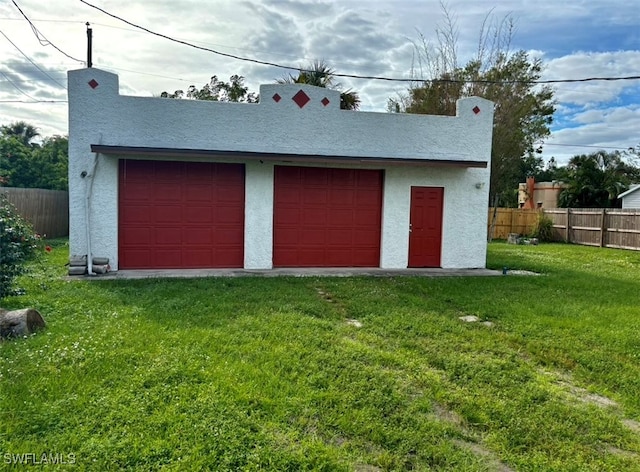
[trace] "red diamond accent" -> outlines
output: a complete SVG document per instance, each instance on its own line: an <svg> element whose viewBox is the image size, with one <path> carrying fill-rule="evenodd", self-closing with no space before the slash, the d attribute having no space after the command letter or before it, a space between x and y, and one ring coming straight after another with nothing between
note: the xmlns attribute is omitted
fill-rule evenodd
<svg viewBox="0 0 640 472"><path fill-rule="evenodd" d="M88 85L93 89L97 88L99 85L99 83L94 79L90 79L92 80L88 82Z"/></svg>
<svg viewBox="0 0 640 472"><path fill-rule="evenodd" d="M281 99L282 97L277 93L275 93L272 98L277 104Z"/></svg>
<svg viewBox="0 0 640 472"><path fill-rule="evenodd" d="M311 100L308 96L303 90L299 90L292 98L295 103L301 108L302 108Z"/></svg>
<svg viewBox="0 0 640 472"><path fill-rule="evenodd" d="M472 110L476 115L479 114L481 110L480 109L478 106L475 106Z"/></svg>
<svg viewBox="0 0 640 472"><path fill-rule="evenodd" d="M326 97L324 97L321 102L325 108L330 102L330 100Z"/></svg>

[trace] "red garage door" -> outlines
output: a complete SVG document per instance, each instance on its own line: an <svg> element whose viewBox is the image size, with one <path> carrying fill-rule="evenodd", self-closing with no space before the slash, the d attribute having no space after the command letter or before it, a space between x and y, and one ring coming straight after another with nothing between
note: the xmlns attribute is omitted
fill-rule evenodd
<svg viewBox="0 0 640 472"><path fill-rule="evenodd" d="M274 251L273 262L275 267L378 267L380 262L380 235L382 192L382 170L341 169L275 166L274 236Z"/></svg>
<svg viewBox="0 0 640 472"><path fill-rule="evenodd" d="M244 166L240 164L226 164L135 160L121 160L119 170L119 269L179 268L235 268L243 266L244 226Z"/></svg>

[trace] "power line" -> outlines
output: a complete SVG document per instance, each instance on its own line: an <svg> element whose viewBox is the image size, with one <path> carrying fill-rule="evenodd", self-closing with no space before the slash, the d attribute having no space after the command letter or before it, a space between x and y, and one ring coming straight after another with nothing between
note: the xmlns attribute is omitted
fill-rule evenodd
<svg viewBox="0 0 640 472"><path fill-rule="evenodd" d="M72 20L50 19L33 19L32 21L44 22L63 23L72 23L85 24L85 21L77 20ZM5 21L22 21L24 20L20 18L6 17L0 17L0 20Z"/></svg>
<svg viewBox="0 0 640 472"><path fill-rule="evenodd" d="M634 146L620 147L605 146L589 145L574 144L560 143L551 143L545 142L543 146L551 146L574 147L593 148L602 149L625 150L632 148Z"/></svg>
<svg viewBox="0 0 640 472"><path fill-rule="evenodd" d="M192 43L208 44L213 46L222 47L235 50L252 52L253 53L265 53L265 51L228 45L229 44L211 43L194 40L188 40ZM31 20L35 22L70 23L76 23L85 25L86 21L75 20L43 19L35 18ZM116 29L124 31L140 32L133 28L120 27L104 23L92 21L90 25L97 26L103 26L103 27ZM270 51L269 54L285 57L296 58L299 57L291 54L278 53ZM0 21L4 20L7 21L24 21L20 18L16 18L0 17ZM309 58L306 58L305 61L313 61Z"/></svg>
<svg viewBox="0 0 640 472"><path fill-rule="evenodd" d="M158 33L136 24L118 16L108 12L100 7L93 5L84 0L79 0L88 6L97 10L109 16L148 33L174 42L198 49L234 59L256 63L269 66L291 70L298 70L298 68L286 66L275 63L242 57L235 55L214 50L206 47L198 46L188 42L170 37L161 33Z"/></svg>
<svg viewBox="0 0 640 472"><path fill-rule="evenodd" d="M197 82L194 80L189 80L181 78L172 77L156 74L132 70L121 68L114 67L110 66L109 69L122 71L134 73L144 75L155 77L168 79L175 80L187 83L192 82L190 83Z"/></svg>
<svg viewBox="0 0 640 472"><path fill-rule="evenodd" d="M57 80L52 78L46 79L48 78L44 78L40 79L27 79L13 80L14 83L27 83L40 82L51 81L55 81ZM0 84L2 82L6 82L6 80L0 80ZM66 87L64 87L65 89L66 91Z"/></svg>
<svg viewBox="0 0 640 472"><path fill-rule="evenodd" d="M2 71L0 71L0 74L4 76L11 85L15 88L21 93L32 100L37 101L37 99L31 96L24 91L19 87Z"/></svg>
<svg viewBox="0 0 640 472"><path fill-rule="evenodd" d="M42 46L47 46L49 45L67 57L81 63L85 62L71 56L59 48L54 44L47 39L37 28L33 23L26 15L14 0L11 1L29 24L36 37Z"/></svg>
<svg viewBox="0 0 640 472"><path fill-rule="evenodd" d="M68 101L66 100L40 100L34 99L33 101L19 100L0 100L0 103L19 103L26 104L45 103L68 103Z"/></svg>
<svg viewBox="0 0 640 472"><path fill-rule="evenodd" d="M252 53L257 53L262 54L267 52L261 50L243 47L239 47L236 45L232 46L227 44L213 43L184 38L183 40L195 45L200 44L215 47L220 47L240 51L246 51ZM138 30L133 28L120 27L104 23L100 23L92 21L91 24L94 26L99 26L137 33L142 33ZM287 54L270 51L269 54L279 56L290 58L298 58L298 56L290 54ZM310 62L314 59L309 58L305 58L305 61ZM334 61L333 64L337 64Z"/></svg>
<svg viewBox="0 0 640 472"><path fill-rule="evenodd" d="M497 81L487 80L468 80L446 79L435 79L397 78L378 76L370 76L353 74L333 73L332 76L339 77L356 79L379 80L397 82L420 82L443 83L467 83L490 84L542 84L571 83L597 81L640 80L640 75L627 76L623 77L592 77L573 79L557 79L528 81L518 80ZM297 70L301 72L312 72L312 71L292 66L235 55L200 46L159 33L122 18L84 0L79 0L84 4L101 12L109 16L148 33L183 45L233 59L289 70Z"/></svg>
<svg viewBox="0 0 640 472"><path fill-rule="evenodd" d="M62 88L66 89L66 87L51 76L45 71L42 69L22 51L4 32L0 30L0 34L2 34L14 47L16 49L33 65L41 72L46 76L57 84Z"/></svg>
<svg viewBox="0 0 640 472"><path fill-rule="evenodd" d="M107 70L121 71L154 77L169 79L182 82L188 83L192 83L197 82L197 80L191 79L180 78L145 72L110 66ZM47 74L49 78L35 79L21 79L19 80L13 79L13 82L18 83L34 82L47 81L52 81L63 80L63 78L57 79L53 78L50 74ZM66 75L67 70L58 70L54 72L67 76ZM26 70L13 69L14 72L25 72ZM0 82L6 82L6 80L0 80ZM66 89L66 85L62 87Z"/></svg>

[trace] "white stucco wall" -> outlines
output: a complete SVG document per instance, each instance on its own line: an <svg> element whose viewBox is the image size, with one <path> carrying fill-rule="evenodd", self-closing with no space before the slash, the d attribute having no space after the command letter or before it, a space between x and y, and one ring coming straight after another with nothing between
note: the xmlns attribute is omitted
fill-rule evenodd
<svg viewBox="0 0 640 472"><path fill-rule="evenodd" d="M273 240L273 204L274 190L273 181L274 171L273 164L269 163L253 162L246 164L245 205L245 216L244 267L248 269L259 269L272 268Z"/></svg>
<svg viewBox="0 0 640 472"><path fill-rule="evenodd" d="M403 168L390 168L386 170L383 210L381 268L406 268L408 260L409 237L410 195L412 186L444 187L441 264L443 268L485 268L486 258L487 208L488 194L488 184L481 184L480 190L475 185L484 182L488 177L488 170L482 169L438 168Z"/></svg>
<svg viewBox="0 0 640 472"><path fill-rule="evenodd" d="M475 97L458 100L457 117L341 111L339 107L339 92L303 85L264 85L260 88L261 104L242 104L121 96L116 75L97 69L69 71L69 124L70 246L72 255L86 254L88 250L86 224L87 186L93 185L90 205L91 251L94 256L109 257L113 268L118 268L118 155L95 155L89 147L93 144L121 146L335 156L354 158L351 167L364 167L361 161L371 158L399 158L421 160L487 162L487 168L473 168L436 166L376 165L385 171L383 200L381 266L387 268L407 268L410 191L412 185L444 187L442 267L484 267L486 254L486 226L493 109L492 102ZM246 170L245 213L245 269L271 268L273 239L273 165L292 165L285 156L280 164L223 157L209 160L243 162ZM311 99L302 109L290 97L302 89ZM88 85L93 79L98 84L95 88ZM278 102L272 98L276 93L282 98ZM328 105L321 104L324 97L330 101ZM98 162L94 172L93 163L96 158Z"/></svg>
<svg viewBox="0 0 640 472"><path fill-rule="evenodd" d="M622 194L622 209L633 209L640 208L640 184L634 184L630 186L629 190Z"/></svg>

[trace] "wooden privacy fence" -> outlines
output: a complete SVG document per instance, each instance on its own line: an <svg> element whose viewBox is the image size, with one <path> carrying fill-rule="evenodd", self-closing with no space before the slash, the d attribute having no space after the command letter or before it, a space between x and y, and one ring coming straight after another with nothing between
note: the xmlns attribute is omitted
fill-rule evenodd
<svg viewBox="0 0 640 472"><path fill-rule="evenodd" d="M554 240L586 245L614 248L640 250L640 209L545 209L543 214L553 221L553 228Z"/></svg>
<svg viewBox="0 0 640 472"><path fill-rule="evenodd" d="M515 233L525 235L532 233L536 226L540 211L535 209L505 208L489 208L488 221L488 231L490 236L494 239L507 239L509 233ZM492 223L494 220L494 209L495 211L495 223L493 226L493 234L491 234L492 228Z"/></svg>
<svg viewBox="0 0 640 472"><path fill-rule="evenodd" d="M40 189L32 189L0 187L0 194L6 195L8 201L14 205L21 216L26 220L31 223L37 233L48 238L54 238L68 236L69 232L69 199L67 191L63 191Z"/></svg>
<svg viewBox="0 0 640 472"><path fill-rule="evenodd" d="M528 235L534 231L540 214L550 219L553 224L553 240L585 245L623 249L640 250L640 209L568 209L564 208L550 209L540 209L496 208L495 213L496 217L492 235L492 239L507 239L509 233ZM488 229L490 236L492 223L494 217L494 209L490 207L488 217Z"/></svg>

